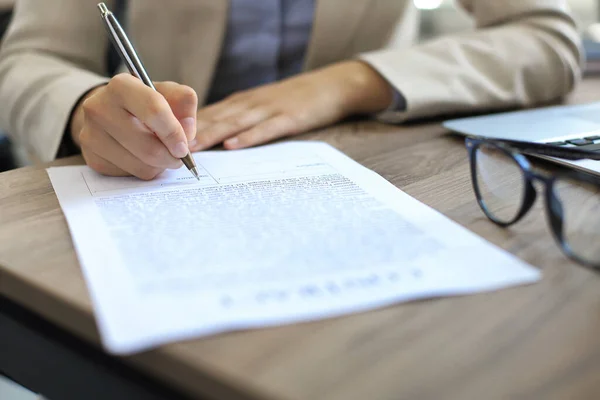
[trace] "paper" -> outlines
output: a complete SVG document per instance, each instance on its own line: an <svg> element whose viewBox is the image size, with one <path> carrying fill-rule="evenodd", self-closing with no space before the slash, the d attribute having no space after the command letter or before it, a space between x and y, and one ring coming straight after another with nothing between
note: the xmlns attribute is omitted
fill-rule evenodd
<svg viewBox="0 0 600 400"><path fill-rule="evenodd" d="M112 353L127 354L172 341L235 329L253 328L341 315L418 298L472 293L534 282L541 276L538 271L493 246L394 187L377 174L365 168L328 145L317 142L293 142L246 150L200 153L194 155L202 176L200 183L186 170L168 171L150 183L131 178L103 177L85 166L50 168L48 172L65 214L94 305L101 336L106 349Z"/></svg>

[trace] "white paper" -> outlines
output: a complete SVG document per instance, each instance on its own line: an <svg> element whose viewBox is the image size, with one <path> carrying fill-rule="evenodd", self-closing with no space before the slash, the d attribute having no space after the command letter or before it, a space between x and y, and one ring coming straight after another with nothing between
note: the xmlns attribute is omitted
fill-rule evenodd
<svg viewBox="0 0 600 400"><path fill-rule="evenodd" d="M328 145L317 142L292 142L245 150L194 154L203 177L197 183L187 170L168 171L150 183L131 178L103 177L85 166L50 168L48 173L65 214L94 305L101 336L106 349L112 353L127 354L172 341L235 329L253 328L334 316L421 298L472 293L535 282L541 273L497 248L394 187L377 174L365 168Z"/></svg>

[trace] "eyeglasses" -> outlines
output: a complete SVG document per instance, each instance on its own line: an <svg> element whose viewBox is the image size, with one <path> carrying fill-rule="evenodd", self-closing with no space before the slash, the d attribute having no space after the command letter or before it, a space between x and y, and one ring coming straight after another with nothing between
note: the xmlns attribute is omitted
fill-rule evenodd
<svg viewBox="0 0 600 400"><path fill-rule="evenodd" d="M469 156L473 187L478 203L487 217L499 226L508 227L523 218L532 207L537 197L535 182L541 183L544 188L547 219L553 235L563 252L572 259L588 267L600 270L600 178L588 173L573 170L564 173L550 174L533 170L528 159L523 153L548 157L554 157L571 160L589 159L600 160L600 153L581 149L536 143L468 137L465 141Z"/></svg>

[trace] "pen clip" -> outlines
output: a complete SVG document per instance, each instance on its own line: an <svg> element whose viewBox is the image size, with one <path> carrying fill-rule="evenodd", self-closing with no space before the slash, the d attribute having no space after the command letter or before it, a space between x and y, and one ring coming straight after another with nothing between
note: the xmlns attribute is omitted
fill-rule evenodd
<svg viewBox="0 0 600 400"><path fill-rule="evenodd" d="M98 3L98 5L97 5L101 13L102 17L106 17L109 13L111 13L107 7L105 3L101 2L102 3Z"/></svg>
<svg viewBox="0 0 600 400"><path fill-rule="evenodd" d="M141 80L149 87L156 90L152 82L146 72L141 61L137 55L132 45L120 24L115 16L107 7L104 2L97 5L99 9L110 39L116 50L131 74Z"/></svg>

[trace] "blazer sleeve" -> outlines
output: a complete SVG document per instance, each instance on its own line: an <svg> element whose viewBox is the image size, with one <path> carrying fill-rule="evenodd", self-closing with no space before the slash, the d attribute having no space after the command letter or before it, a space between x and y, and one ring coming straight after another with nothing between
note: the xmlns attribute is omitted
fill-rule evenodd
<svg viewBox="0 0 600 400"><path fill-rule="evenodd" d="M519 106L528 106L557 99L570 92L581 78L582 53L580 39L566 0L459 0L462 5L472 16L477 24L475 30L436 39L407 49L397 50L391 49L362 54L361 58L375 68L406 98L406 108L402 111L391 111L380 114L378 118L384 122L397 123L412 119L452 113L487 111Z"/></svg>
<svg viewBox="0 0 600 400"><path fill-rule="evenodd" d="M50 161L55 158L73 108L81 97L91 89L106 82L106 53L109 42L96 6L97 0L63 0L59 2L43 0L19 0L15 5L13 19L0 49L0 126L8 132L14 140L24 145L33 157L43 161Z"/></svg>

